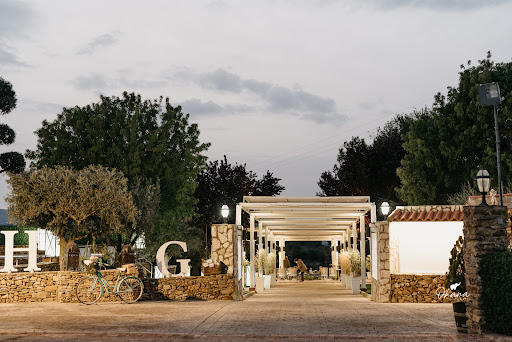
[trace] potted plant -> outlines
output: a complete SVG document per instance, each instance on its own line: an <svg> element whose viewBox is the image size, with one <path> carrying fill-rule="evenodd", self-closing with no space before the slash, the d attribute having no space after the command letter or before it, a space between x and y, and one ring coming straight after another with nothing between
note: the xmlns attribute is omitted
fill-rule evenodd
<svg viewBox="0 0 512 342"><path fill-rule="evenodd" d="M347 281L349 280L350 264L349 257L349 253L347 252L341 252L339 256L339 266L341 270L341 279L345 287L349 288Z"/></svg>
<svg viewBox="0 0 512 342"><path fill-rule="evenodd" d="M351 282L352 295L353 294L359 294L360 290L361 274L361 257L359 251L355 250L357 251L352 251L350 254L350 268L352 277Z"/></svg>
<svg viewBox="0 0 512 342"><path fill-rule="evenodd" d="M276 275L275 273L276 269L276 257L275 253L268 253L266 259L266 267L265 267L268 272L270 276L270 286L271 286L275 285Z"/></svg>
<svg viewBox="0 0 512 342"><path fill-rule="evenodd" d="M454 315L458 332L467 332L467 328L466 305L465 298L467 298L465 276L463 237L460 235L451 251L451 255L449 263L449 269L446 275L445 284L446 291L450 290L452 293L449 297L454 299L453 306Z"/></svg>
<svg viewBox="0 0 512 342"><path fill-rule="evenodd" d="M263 249L259 249L256 255L255 266L256 275L255 278L256 289L255 289L257 293L262 293L264 290L265 279L263 275L263 266L265 262L266 255L266 251Z"/></svg>

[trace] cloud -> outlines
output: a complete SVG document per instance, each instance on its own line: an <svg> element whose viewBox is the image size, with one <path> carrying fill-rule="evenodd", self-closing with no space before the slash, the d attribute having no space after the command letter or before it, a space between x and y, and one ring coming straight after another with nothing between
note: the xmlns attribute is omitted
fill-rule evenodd
<svg viewBox="0 0 512 342"><path fill-rule="evenodd" d="M184 101L179 104L183 107L184 112L189 113L193 115L198 115L213 114L220 113L224 111L223 107L211 101L204 102L197 98L193 98Z"/></svg>
<svg viewBox="0 0 512 342"><path fill-rule="evenodd" d="M391 10L402 8L416 8L427 9L436 11L451 10L457 11L464 10L469 11L489 7L500 6L498 5L509 3L509 0L489 0L485 1L477 0L371 0L361 1L360 0L351 2L358 8L367 4L378 9Z"/></svg>
<svg viewBox="0 0 512 342"><path fill-rule="evenodd" d="M346 118L337 112L336 102L330 98L324 97L307 92L298 87L292 88L287 87L253 79L245 79L236 74L223 69L218 69L212 72L204 73L196 73L188 69L184 69L174 74L174 77L185 81L189 81L203 88L223 92L236 94L247 93L255 96L259 98L263 104L264 109L276 113L297 115L307 120L311 120L319 123L332 122L338 122ZM253 110L253 109L247 106L247 110Z"/></svg>
<svg viewBox="0 0 512 342"><path fill-rule="evenodd" d="M123 75L123 76L116 78L109 78L103 75L95 73L91 73L87 75L82 75L77 77L71 81L77 89L84 90L90 90L99 91L108 88L128 88L128 90L135 89L153 88L160 87L168 83L163 80L153 80L131 79Z"/></svg>
<svg viewBox="0 0 512 342"><path fill-rule="evenodd" d="M25 66L26 64L19 59L15 54L11 53L3 48L1 46L0 49L0 64L3 65L12 65Z"/></svg>
<svg viewBox="0 0 512 342"><path fill-rule="evenodd" d="M30 27L34 20L35 15L34 12L26 3L19 1L2 0L0 3L0 27L1 37L0 39L8 37L17 37L23 34L26 29Z"/></svg>
<svg viewBox="0 0 512 342"><path fill-rule="evenodd" d="M93 90L104 89L107 85L107 79L102 75L93 73L86 76L79 76L71 82L75 85L76 89L77 88L81 90Z"/></svg>
<svg viewBox="0 0 512 342"><path fill-rule="evenodd" d="M115 44L119 40L120 32L116 31L112 33L103 34L95 38L84 47L77 52L78 55L90 55L94 53L97 49L110 46Z"/></svg>

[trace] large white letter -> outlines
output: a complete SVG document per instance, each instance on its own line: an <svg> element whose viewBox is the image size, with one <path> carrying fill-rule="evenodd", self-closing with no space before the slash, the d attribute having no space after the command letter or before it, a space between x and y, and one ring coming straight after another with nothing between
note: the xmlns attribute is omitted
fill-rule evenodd
<svg viewBox="0 0 512 342"><path fill-rule="evenodd" d="M25 231L25 233L29 235L29 248L14 248L14 236L19 232L15 230L13 231L0 231L0 233L5 234L5 259L4 268L0 269L0 272L17 272L17 268L14 268L13 262L14 256L14 252L28 252L28 267L23 270L25 271L40 271L41 269L37 267L37 237L38 233L37 230Z"/></svg>
<svg viewBox="0 0 512 342"><path fill-rule="evenodd" d="M161 273L166 277L172 277L165 262L165 253L166 249L169 245L174 244L178 245L182 248L184 252L188 252L186 242L176 241L170 241L163 244L158 250L156 256L157 266ZM180 259L176 260L180 263L181 268L181 272L178 276L185 276L188 272L190 259Z"/></svg>

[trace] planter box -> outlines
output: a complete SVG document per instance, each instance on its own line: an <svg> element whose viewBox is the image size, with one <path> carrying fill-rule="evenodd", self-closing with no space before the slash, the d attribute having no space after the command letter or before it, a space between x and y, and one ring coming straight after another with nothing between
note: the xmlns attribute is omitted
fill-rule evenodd
<svg viewBox="0 0 512 342"><path fill-rule="evenodd" d="M352 277L351 282L352 295L353 294L359 294L360 292L360 287L361 277Z"/></svg>
<svg viewBox="0 0 512 342"><path fill-rule="evenodd" d="M345 287L348 289L352 289L352 277L350 275L346 275L345 282Z"/></svg>
<svg viewBox="0 0 512 342"><path fill-rule="evenodd" d="M264 288L265 278L263 277L256 276L255 280L256 286L255 291L256 289L256 293L262 293L264 292Z"/></svg>
<svg viewBox="0 0 512 342"><path fill-rule="evenodd" d="M276 282L276 274L274 273L272 274L271 275L271 284L269 285L274 286Z"/></svg>
<svg viewBox="0 0 512 342"><path fill-rule="evenodd" d="M264 289L270 289L271 283L271 275L265 275L263 276L264 280Z"/></svg>

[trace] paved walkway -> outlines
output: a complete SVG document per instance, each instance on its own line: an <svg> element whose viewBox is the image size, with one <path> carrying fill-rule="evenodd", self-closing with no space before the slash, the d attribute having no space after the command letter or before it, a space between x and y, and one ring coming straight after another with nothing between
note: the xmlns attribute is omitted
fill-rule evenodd
<svg viewBox="0 0 512 342"><path fill-rule="evenodd" d="M242 302L226 301L145 301L132 305L117 303L105 303L89 306L78 304L46 303L0 304L0 341L150 341L196 339L208 341L245 341L249 340L280 341L318 341L329 340L360 341L437 341L476 340L465 335L457 335L451 304L377 304L359 295L353 295L336 281L307 281L305 282L282 282L263 294L257 294ZM503 340L497 337L487 336L479 340Z"/></svg>

